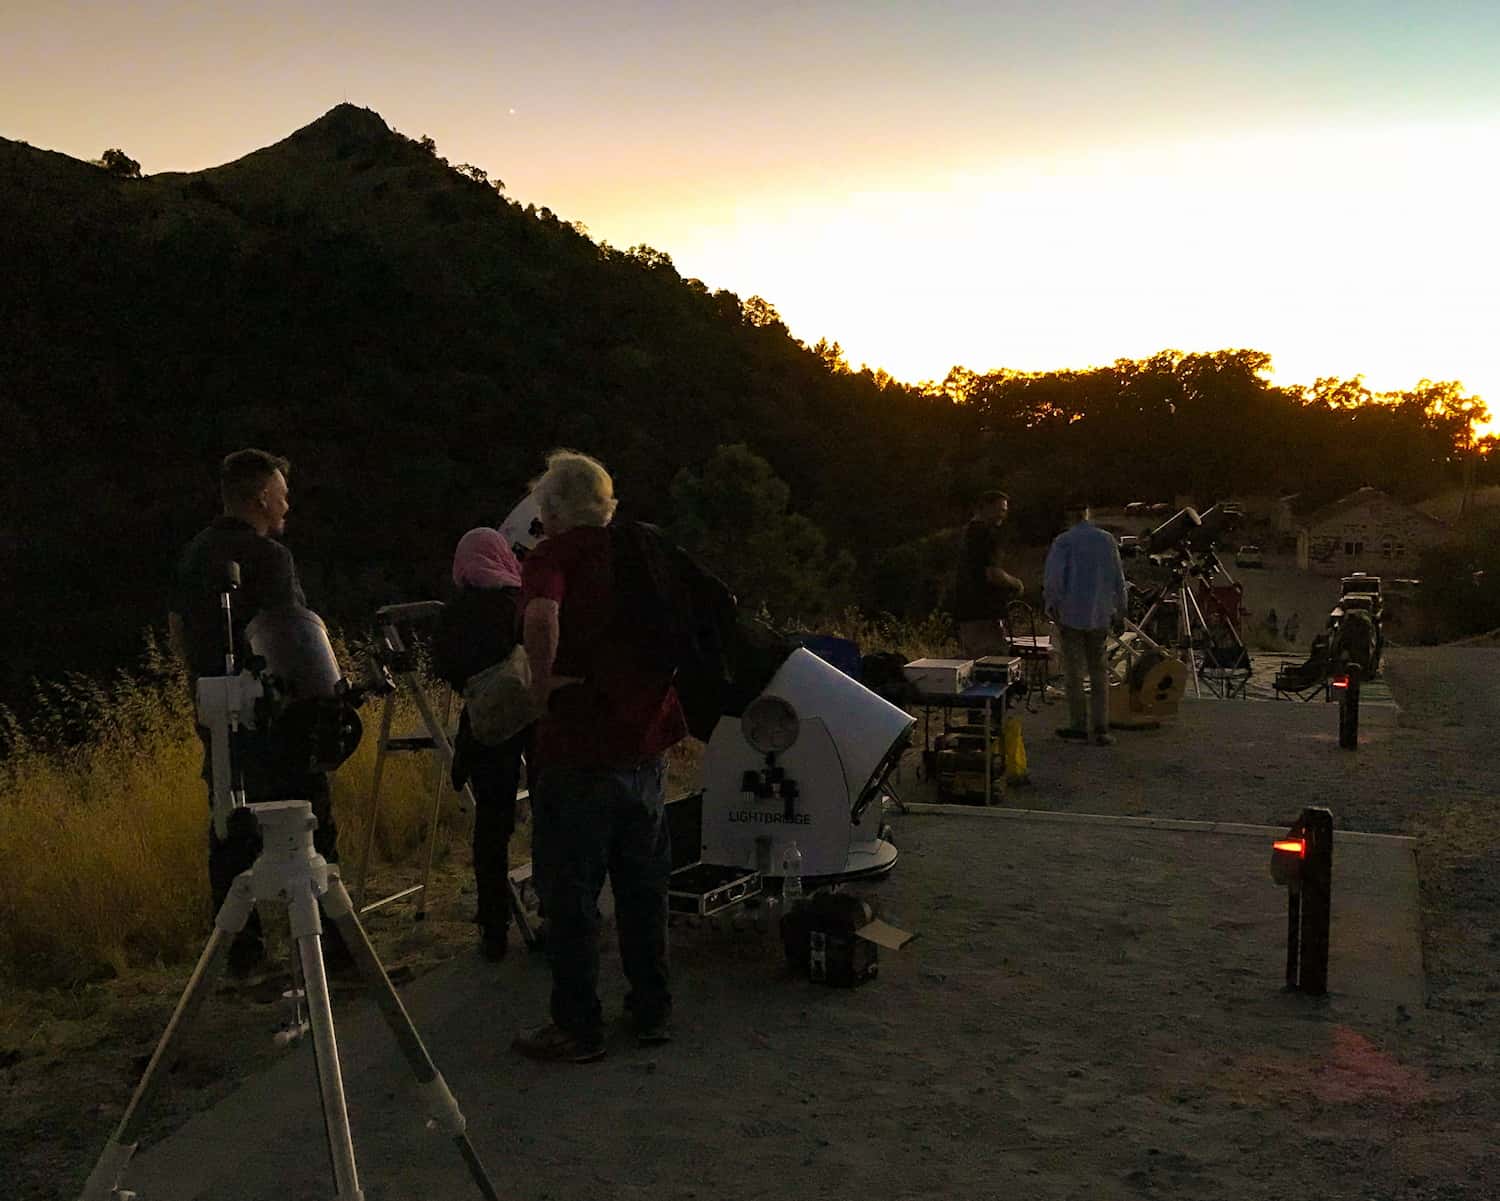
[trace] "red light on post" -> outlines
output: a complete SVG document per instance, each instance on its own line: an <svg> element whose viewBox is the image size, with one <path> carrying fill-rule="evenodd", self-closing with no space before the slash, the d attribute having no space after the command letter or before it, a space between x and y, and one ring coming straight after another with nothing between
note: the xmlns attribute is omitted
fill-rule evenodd
<svg viewBox="0 0 1500 1201"><path fill-rule="evenodd" d="M1347 689L1349 686L1349 679L1346 675L1333 678L1330 682L1332 688L1342 688Z"/></svg>
<svg viewBox="0 0 1500 1201"><path fill-rule="evenodd" d="M1273 842L1273 851L1295 854L1300 858L1306 856L1306 840L1296 839L1294 840L1281 840Z"/></svg>

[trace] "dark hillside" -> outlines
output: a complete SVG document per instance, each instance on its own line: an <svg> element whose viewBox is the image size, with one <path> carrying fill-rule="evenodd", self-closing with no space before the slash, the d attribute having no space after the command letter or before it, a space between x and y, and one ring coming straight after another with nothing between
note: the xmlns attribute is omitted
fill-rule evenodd
<svg viewBox="0 0 1500 1201"><path fill-rule="evenodd" d="M449 167L432 145L391 131L375 113L344 104L279 143L207 171L132 179L21 143L0 141L0 593L7 600L0 694L12 696L25 677L115 665L134 657L142 627L160 620L175 551L215 509L214 467L225 452L252 443L292 457L294 507L289 533L315 608L344 623L360 622L377 603L432 595L459 533L503 517L554 445L597 453L615 473L624 514L668 520L672 479L738 443L765 461L789 490L789 507L827 535L791 539L841 582L853 554L855 599L868 606L921 614L942 601L952 569L951 529L976 491L999 484L1013 492L1012 537L1039 546L1055 531L1061 495L1082 486L1099 502L1296 494L1315 505L1369 484L1411 501L1457 486L1470 425L1485 409L1457 383L1423 381L1408 393L1373 394L1358 380L1322 379L1310 388L1273 385L1269 356L1255 350L1163 351L1144 360L1043 373L954 369L941 388L911 389L872 372L851 373L834 348L794 341L770 305L681 278L665 253L600 245L550 212L511 203L476 170ZM1500 455L1488 455L1474 482L1492 483Z"/></svg>
<svg viewBox="0 0 1500 1201"><path fill-rule="evenodd" d="M601 247L545 210L524 210L363 110L344 104L282 142L210 171L124 180L64 156L0 140L0 254L8 280L0 295L0 444L4 457L0 558L16 583L5 678L108 665L134 653L140 627L159 619L174 550L213 512L216 459L242 444L262 444L293 458L294 511L288 535L319 610L350 621L386 600L431 594L456 536L468 525L500 519L554 444L596 452L613 469L627 511L661 518L671 478L726 443L746 442L792 486L792 504L826 529L835 545L870 550L916 536L949 507L943 457L963 441L933 427L951 418L951 404L842 370L790 338L772 312L679 277L664 254ZM913 480L902 462L916 443L942 452Z"/></svg>

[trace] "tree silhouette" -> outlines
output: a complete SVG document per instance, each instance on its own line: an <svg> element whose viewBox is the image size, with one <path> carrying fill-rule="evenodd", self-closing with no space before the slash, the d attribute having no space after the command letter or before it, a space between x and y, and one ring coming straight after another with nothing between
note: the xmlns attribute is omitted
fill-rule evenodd
<svg viewBox="0 0 1500 1201"><path fill-rule="evenodd" d="M758 328L767 327L777 327L783 334L786 330L785 324L776 308L762 297L755 295L745 301L743 305L744 318L749 324Z"/></svg>
<svg viewBox="0 0 1500 1201"><path fill-rule="evenodd" d="M141 179L141 165L119 148L110 148L103 152L97 164L108 174L117 178L132 179Z"/></svg>
<svg viewBox="0 0 1500 1201"><path fill-rule="evenodd" d="M830 555L823 532L806 517L789 511L791 491L766 462L742 443L720 447L700 471L680 470L672 485L673 536L730 584L744 607L767 610L776 616L810 618L831 613L846 604L854 562L847 553Z"/></svg>

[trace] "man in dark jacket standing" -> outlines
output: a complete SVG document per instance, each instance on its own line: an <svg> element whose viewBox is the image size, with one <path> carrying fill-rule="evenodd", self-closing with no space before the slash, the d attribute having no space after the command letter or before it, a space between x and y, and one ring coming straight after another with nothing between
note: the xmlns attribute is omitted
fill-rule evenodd
<svg viewBox="0 0 1500 1201"><path fill-rule="evenodd" d="M306 604L292 555L276 538L283 534L290 506L287 459L251 447L224 458L219 479L224 512L191 540L180 556L168 618L172 647L187 664L191 681L225 674L224 626L220 603L229 562L239 564L240 584L232 599L235 661L242 665L249 652L246 629L260 611ZM245 740L239 761L249 802L289 799L310 800L318 825L314 837L315 847L330 863L337 860L336 835L326 774L279 761L251 740ZM210 824L208 861L211 892L215 911L222 904L236 876L253 865L261 844L252 814L241 809L231 815L227 835L221 838ZM258 914L254 914L230 947L229 968L236 975L247 975L263 961L264 947ZM207 729L197 728L204 743L203 777L211 786L212 772ZM344 954L341 940L330 939L330 958Z"/></svg>
<svg viewBox="0 0 1500 1201"><path fill-rule="evenodd" d="M1008 650L1004 620L1006 605L1023 594L1024 586L1020 579L1004 570L999 561L999 528L1008 514L1008 495L1000 490L983 493L976 510L964 529L954 606L962 652L968 659L1001 654Z"/></svg>
<svg viewBox="0 0 1500 1201"><path fill-rule="evenodd" d="M553 976L550 1023L519 1035L512 1044L519 1053L538 1059L589 1062L605 1055L603 1014L598 994L600 912L597 903L607 874L612 885L622 963L630 988L625 1004L639 1041L653 1043L669 1040L671 1005L667 943L668 893L671 853L664 807L665 751L687 733L670 669L643 660L616 619L612 540L608 527L615 509L612 480L600 463L585 455L560 450L549 457L547 470L535 489L547 538L523 560L523 637L538 706L545 711L535 728L535 780L532 790L534 870L548 923L547 950Z"/></svg>

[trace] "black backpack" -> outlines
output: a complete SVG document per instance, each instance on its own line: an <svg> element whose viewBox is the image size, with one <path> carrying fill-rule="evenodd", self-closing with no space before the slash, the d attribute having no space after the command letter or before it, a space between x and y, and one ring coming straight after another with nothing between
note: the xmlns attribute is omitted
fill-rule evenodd
<svg viewBox="0 0 1500 1201"><path fill-rule="evenodd" d="M638 522L611 524L615 609L608 637L630 648L641 666L675 671L675 684L690 733L706 742L721 716L739 707L734 668L737 621L735 596L724 583L701 566L654 525Z"/></svg>
<svg viewBox="0 0 1500 1201"><path fill-rule="evenodd" d="M512 588L490 589L461 588L447 602L440 613L434 630L430 649L432 674L458 692L462 691L470 676L504 659L516 643L516 601L519 590Z"/></svg>

